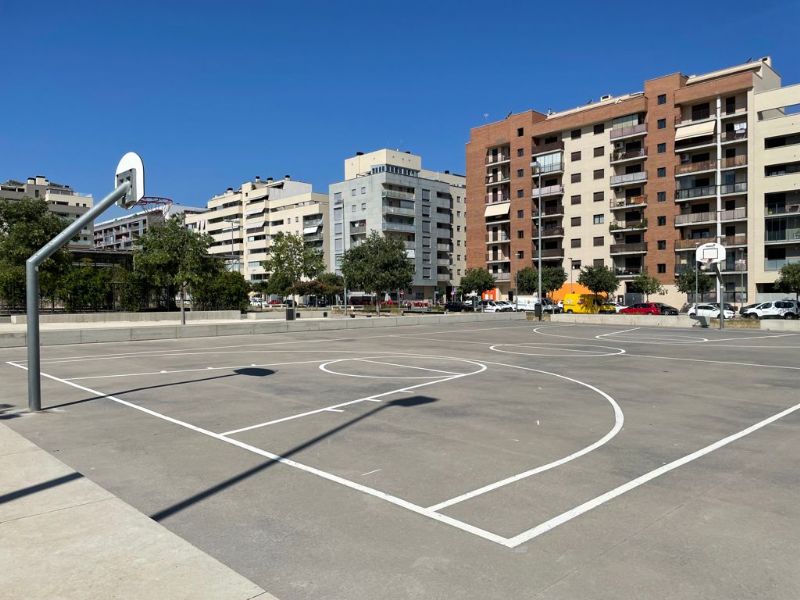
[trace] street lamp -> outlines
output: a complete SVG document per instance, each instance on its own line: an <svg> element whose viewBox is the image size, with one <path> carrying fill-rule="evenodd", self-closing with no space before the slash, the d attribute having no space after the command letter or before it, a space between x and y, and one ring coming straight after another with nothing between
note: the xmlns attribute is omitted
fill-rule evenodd
<svg viewBox="0 0 800 600"><path fill-rule="evenodd" d="M542 201L542 166L535 158L532 163L535 172L538 176L538 189L539 193L537 205L537 238L538 242L537 255L537 287L538 309L538 321L542 319L543 304L542 293Z"/></svg>
<svg viewBox="0 0 800 600"><path fill-rule="evenodd" d="M572 291L572 281L573 261L573 257L566 257L569 262L569 277L570 291Z"/></svg>
<svg viewBox="0 0 800 600"><path fill-rule="evenodd" d="M225 218L224 221L231 224L231 271L235 270L234 269L234 264L236 267L236 271L239 272L240 270L236 258L234 248L234 225L239 223L239 218Z"/></svg>

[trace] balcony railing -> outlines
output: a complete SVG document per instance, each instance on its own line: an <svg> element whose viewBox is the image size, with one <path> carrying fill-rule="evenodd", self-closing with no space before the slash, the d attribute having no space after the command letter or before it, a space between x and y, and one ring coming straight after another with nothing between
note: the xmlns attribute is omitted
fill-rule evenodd
<svg viewBox="0 0 800 600"><path fill-rule="evenodd" d="M563 248L546 248L541 251L542 258L563 258L565 252ZM533 257L536 258L538 257L538 253L535 247L533 253Z"/></svg>
<svg viewBox="0 0 800 600"><path fill-rule="evenodd" d="M638 207L643 208L646 204L646 195L640 195L626 198L614 198L610 199L610 207L612 210L616 209L634 207Z"/></svg>
<svg viewBox="0 0 800 600"><path fill-rule="evenodd" d="M800 204L791 204L789 205L775 205L766 207L766 216L776 216L788 214L795 214L800 213Z"/></svg>
<svg viewBox="0 0 800 600"><path fill-rule="evenodd" d="M542 217L555 216L563 215L564 211L563 205L559 205L552 207L545 207L542 211ZM532 217L537 219L538 213L534 209Z"/></svg>
<svg viewBox="0 0 800 600"><path fill-rule="evenodd" d="M645 123L625 127L612 128L609 133L610 139L615 139L645 133L647 128Z"/></svg>
<svg viewBox="0 0 800 600"><path fill-rule="evenodd" d="M508 161L512 158L509 154L498 154L496 155L488 155L485 161L487 165L496 164Z"/></svg>
<svg viewBox="0 0 800 600"><path fill-rule="evenodd" d="M563 171L564 166L561 162L543 165L537 168L537 163L532 162L531 165L533 168L532 172L532 176L536 177L540 174L544 175L551 173L559 172Z"/></svg>
<svg viewBox="0 0 800 600"><path fill-rule="evenodd" d="M415 233L416 229L414 224L410 224L390 221L383 221L382 229L388 231L397 231L402 232ZM353 232L351 227L351 233Z"/></svg>
<svg viewBox="0 0 800 600"><path fill-rule="evenodd" d="M496 176L486 176L486 185L495 185L510 182L510 174L499 174Z"/></svg>
<svg viewBox="0 0 800 600"><path fill-rule="evenodd" d="M534 144L532 148L532 155L537 155L544 154L561 150L563 151L564 147L564 141L557 141L544 144Z"/></svg>
<svg viewBox="0 0 800 600"><path fill-rule="evenodd" d="M413 208L404 208L384 205L382 210L384 214L389 214L393 215L415 217L415 212Z"/></svg>
<svg viewBox="0 0 800 600"><path fill-rule="evenodd" d="M745 154L735 156L721 159L721 169L740 167L748 165L748 156Z"/></svg>
<svg viewBox="0 0 800 600"><path fill-rule="evenodd" d="M730 131L726 131L721 134L720 138L722 142L727 142L745 140L747 139L747 131L745 128L744 130Z"/></svg>
<svg viewBox="0 0 800 600"><path fill-rule="evenodd" d="M683 200L716 195L716 186L703 186L699 187L677 189L675 192L675 200Z"/></svg>
<svg viewBox="0 0 800 600"><path fill-rule="evenodd" d="M639 243L612 244L610 247L610 254L640 253L647 253L647 242L641 242Z"/></svg>
<svg viewBox="0 0 800 600"><path fill-rule="evenodd" d="M382 198L391 198L405 200L414 200L416 196L412 193L394 190L388 189L384 189L381 194Z"/></svg>
<svg viewBox="0 0 800 600"><path fill-rule="evenodd" d="M675 175L680 175L697 172L716 169L716 161L702 161L700 162L680 164L675 166Z"/></svg>
<svg viewBox="0 0 800 600"><path fill-rule="evenodd" d="M790 264L795 264L800 263L800 258L796 258L790 259L785 258L783 259L765 259L764 268L765 271L776 271L780 270L784 266Z"/></svg>
<svg viewBox="0 0 800 600"><path fill-rule="evenodd" d="M538 198L546 196L557 195L563 194L563 185L557 184L556 185L546 186L539 188L534 188L532 194L534 198Z"/></svg>
<svg viewBox="0 0 800 600"><path fill-rule="evenodd" d="M485 241L488 243L496 243L509 242L511 238L509 235L504 233L505 234L495 235L487 234L485 237Z"/></svg>
<svg viewBox="0 0 800 600"><path fill-rule="evenodd" d="M623 151L615 151L610 154L610 159L611 163L622 161L635 159L642 158L642 159L647 157L647 152L645 148L642 148L637 150Z"/></svg>
<svg viewBox="0 0 800 600"><path fill-rule="evenodd" d="M724 184L720 186L720 194L723 195L735 194L746 193L748 188L747 182L741 182L737 183L729 184Z"/></svg>
<svg viewBox="0 0 800 600"><path fill-rule="evenodd" d="M639 172L629 173L618 175L612 175L610 178L610 182L611 186L615 186L643 182L647 180L647 174L644 170Z"/></svg>
<svg viewBox="0 0 800 600"><path fill-rule="evenodd" d="M642 266L636 267L615 267L615 272L618 277L632 277L637 275L642 272Z"/></svg>
<svg viewBox="0 0 800 600"><path fill-rule="evenodd" d="M770 243L800 243L800 228L789 228L789 229L774 231L767 231L765 237L765 242Z"/></svg>
<svg viewBox="0 0 800 600"><path fill-rule="evenodd" d="M611 232L623 230L628 230L633 229L642 230L647 228L648 224L646 219L642 219L638 221L615 221L609 224L609 231Z"/></svg>
<svg viewBox="0 0 800 600"><path fill-rule="evenodd" d="M560 237L564 235L564 227L543 227L541 231L541 238L552 237ZM534 237L538 237L538 232L534 231Z"/></svg>
<svg viewBox="0 0 800 600"><path fill-rule="evenodd" d="M318 234L312 234L304 235L304 239L303 237L304 242L308 243L312 243L322 241L324 239L322 234L316 233Z"/></svg>
<svg viewBox="0 0 800 600"><path fill-rule="evenodd" d="M682 214L675 217L675 225L683 225L696 224L710 222L716 222L717 218L717 212L713 211L711 212L706 212ZM727 221L745 219L747 216L747 211L745 207L736 209L720 211L720 221Z"/></svg>
<svg viewBox="0 0 800 600"><path fill-rule="evenodd" d="M497 273L492 273L492 277L496 282L509 281L511 276L509 272L499 272Z"/></svg>
<svg viewBox="0 0 800 600"><path fill-rule="evenodd" d="M366 234L366 227L367 226L363 225L361 226L351 226L350 229L350 235Z"/></svg>
<svg viewBox="0 0 800 600"><path fill-rule="evenodd" d="M510 195L504 195L500 194L496 195L492 194L487 194L485 197L485 203L505 202L510 201L511 197Z"/></svg>
<svg viewBox="0 0 800 600"><path fill-rule="evenodd" d="M675 241L675 250L682 250L693 249L705 243L714 242L716 238L710 236L706 237L681 239ZM722 245L726 246L739 246L747 244L747 234L738 234L724 237L721 240Z"/></svg>
<svg viewBox="0 0 800 600"><path fill-rule="evenodd" d="M510 262L510 256L501 254L494 254L486 253L486 262Z"/></svg>

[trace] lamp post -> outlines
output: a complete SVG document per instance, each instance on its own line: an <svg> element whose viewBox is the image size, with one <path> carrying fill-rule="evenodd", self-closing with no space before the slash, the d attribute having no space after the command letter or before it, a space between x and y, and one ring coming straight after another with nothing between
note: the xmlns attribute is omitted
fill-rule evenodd
<svg viewBox="0 0 800 600"><path fill-rule="evenodd" d="M538 176L538 186L539 194L537 204L537 238L538 242L537 255L537 288L538 310L538 321L542 319L543 304L542 293L542 201L542 167L538 160L534 160L532 164Z"/></svg>
<svg viewBox="0 0 800 600"><path fill-rule="evenodd" d="M570 292L572 292L572 287L571 289L572 284L572 280L573 262L573 257L566 257L569 262L569 276Z"/></svg>
<svg viewBox="0 0 800 600"><path fill-rule="evenodd" d="M231 225L231 260L232 258L231 267L231 271L235 270L234 269L234 265L236 265L236 271L239 272L240 270L235 256L234 245L234 226L240 221L236 218L226 218L225 221Z"/></svg>

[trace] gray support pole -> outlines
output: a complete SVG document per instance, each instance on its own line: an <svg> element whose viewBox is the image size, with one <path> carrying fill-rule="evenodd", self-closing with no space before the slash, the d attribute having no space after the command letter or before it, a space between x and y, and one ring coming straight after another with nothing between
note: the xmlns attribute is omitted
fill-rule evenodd
<svg viewBox="0 0 800 600"><path fill-rule="evenodd" d="M543 305L542 288L542 202L542 178L541 165L537 160L539 199L538 200L538 215L537 224L538 236L538 251L537 286L538 300L540 308L538 314L538 321L542 320Z"/></svg>
<svg viewBox="0 0 800 600"><path fill-rule="evenodd" d="M126 181L68 226L29 258L26 262L26 303L28 378L28 407L30 411L41 411L40 364L39 311L39 266L47 259L79 233L84 226L92 221L117 201L126 195L130 189L130 183Z"/></svg>

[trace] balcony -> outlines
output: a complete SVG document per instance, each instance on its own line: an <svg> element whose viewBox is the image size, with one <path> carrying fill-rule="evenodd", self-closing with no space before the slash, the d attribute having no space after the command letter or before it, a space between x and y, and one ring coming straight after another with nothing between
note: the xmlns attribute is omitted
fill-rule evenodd
<svg viewBox="0 0 800 600"><path fill-rule="evenodd" d="M507 233L503 233L499 235L494 235L488 234L484 237L487 244L500 243L505 243L510 242L511 237Z"/></svg>
<svg viewBox="0 0 800 600"><path fill-rule="evenodd" d="M565 252L563 248L546 248L541 251L541 255L543 259L554 258L563 258ZM533 250L533 258L538 258L538 253L535 247Z"/></svg>
<svg viewBox="0 0 800 600"><path fill-rule="evenodd" d="M765 244L777 244L800 243L800 228L789 228L789 229L774 231L767 231L765 237Z"/></svg>
<svg viewBox="0 0 800 600"><path fill-rule="evenodd" d="M610 255L629 254L643 254L647 252L647 242L641 242L639 243L632 243L614 244L610 245Z"/></svg>
<svg viewBox="0 0 800 600"><path fill-rule="evenodd" d="M384 189L381 193L381 198L388 198L404 200L415 200L415 194L401 191L388 189Z"/></svg>
<svg viewBox="0 0 800 600"><path fill-rule="evenodd" d="M511 276L510 272L499 272L491 274L495 282L506 282L510 281Z"/></svg>
<svg viewBox="0 0 800 600"><path fill-rule="evenodd" d="M437 258L437 265L440 266L444 266L449 267L451 264L451 259L447 258Z"/></svg>
<svg viewBox="0 0 800 600"><path fill-rule="evenodd" d="M543 227L541 231L541 238L563 237L564 233L564 227ZM534 229L534 237L538 237L537 233Z"/></svg>
<svg viewBox="0 0 800 600"><path fill-rule="evenodd" d="M716 196L716 185L707 186L679 189L675 190L675 201L684 200L688 200L706 197Z"/></svg>
<svg viewBox="0 0 800 600"><path fill-rule="evenodd" d="M436 246L437 251L450 252L452 251L452 247L451 244L443 243L437 243Z"/></svg>
<svg viewBox="0 0 800 600"><path fill-rule="evenodd" d="M499 202L507 202L511 200L511 195L495 194L487 194L485 197L485 203L487 204Z"/></svg>
<svg viewBox="0 0 800 600"><path fill-rule="evenodd" d="M726 184L720 185L720 194L723 195L743 194L747 192L748 187L747 182L738 182L740 183Z"/></svg>
<svg viewBox="0 0 800 600"><path fill-rule="evenodd" d="M647 219L642 219L637 221L615 221L609 224L609 231L612 233L639 230L643 230L647 228Z"/></svg>
<svg viewBox="0 0 800 600"><path fill-rule="evenodd" d="M449 273L437 273L437 281L443 282L447 282L450 281L451 277Z"/></svg>
<svg viewBox="0 0 800 600"><path fill-rule="evenodd" d="M412 208L405 208L383 205L382 210L383 214L402 216L415 217L415 210Z"/></svg>
<svg viewBox="0 0 800 600"><path fill-rule="evenodd" d="M562 195L563 193L563 185L557 184L555 185L547 186L540 188L537 187L533 189L532 194L532 198L540 198L549 196Z"/></svg>
<svg viewBox="0 0 800 600"><path fill-rule="evenodd" d="M415 250L416 248L416 241L411 240L411 241L407 240L405 241L404 242L404 246L406 250ZM448 245L448 249L449 251L449 247Z"/></svg>
<svg viewBox="0 0 800 600"><path fill-rule="evenodd" d="M304 235L303 240L307 243L311 243L320 242L324 239L322 234L320 233L316 233L318 234L314 234Z"/></svg>
<svg viewBox="0 0 800 600"><path fill-rule="evenodd" d="M614 269L617 276L622 279L627 278L632 278L638 275L642 272L642 266L634 267L616 267L615 265Z"/></svg>
<svg viewBox="0 0 800 600"><path fill-rule="evenodd" d="M352 226L351 224L350 229L350 235L355 235L366 234L366 225Z"/></svg>
<svg viewBox="0 0 800 600"><path fill-rule="evenodd" d="M726 131L721 133L720 138L721 143L728 143L732 142L745 141L747 138L747 129L735 131Z"/></svg>
<svg viewBox="0 0 800 600"><path fill-rule="evenodd" d="M614 198L610 199L610 210L624 209L633 207L642 208L646 207L646 195L641 195L625 198Z"/></svg>
<svg viewBox="0 0 800 600"><path fill-rule="evenodd" d="M533 145L532 150L532 156L535 156L564 150L564 141L557 141L545 144L537 144Z"/></svg>
<svg viewBox="0 0 800 600"><path fill-rule="evenodd" d="M783 259L765 259L764 266L764 271L778 271L784 266L791 264L795 264L800 263L800 258L796 258L790 259L785 258Z"/></svg>
<svg viewBox="0 0 800 600"><path fill-rule="evenodd" d="M675 216L675 226L702 224L709 223L716 223L717 219L717 211L710 212L690 213ZM719 214L721 222L728 221L743 220L747 218L747 211L745 207L736 209L721 211Z"/></svg>
<svg viewBox="0 0 800 600"><path fill-rule="evenodd" d="M416 229L414 224L403 223L390 221L383 221L382 226L383 231L395 231L400 232L415 233ZM351 235L353 232L352 227L351 229Z"/></svg>
<svg viewBox="0 0 800 600"><path fill-rule="evenodd" d="M437 238L440 238L451 239L453 235L453 230L451 229L447 229L437 228L436 230L436 234ZM413 230L413 225L412 228Z"/></svg>
<svg viewBox="0 0 800 600"><path fill-rule="evenodd" d="M747 166L748 162L748 156L745 154L732 157L726 158L721 159L720 169L725 169L738 168Z"/></svg>
<svg viewBox="0 0 800 600"><path fill-rule="evenodd" d="M486 186L497 185L510 182L510 174L498 174L496 175L492 175L486 176Z"/></svg>
<svg viewBox="0 0 800 600"><path fill-rule="evenodd" d="M675 175L678 176L705 171L716 170L716 160L712 161L705 161L675 165Z"/></svg>
<svg viewBox="0 0 800 600"><path fill-rule="evenodd" d="M610 183L612 187L615 187L640 183L647 181L647 174L644 170L639 172L629 173L618 175L612 175L610 178Z"/></svg>
<svg viewBox="0 0 800 600"><path fill-rule="evenodd" d="M540 173L542 175L563 172L564 164L561 162L550 164L542 165L537 169L538 163L532 161L531 165L533 169L532 174L533 177L538 177Z"/></svg>
<svg viewBox="0 0 800 600"><path fill-rule="evenodd" d="M559 205L552 207L545 207L542 212L542 218L555 217L559 216L563 216L564 212L563 205ZM538 217L538 212L534 209L532 216L532 218L537 219Z"/></svg>
<svg viewBox="0 0 800 600"><path fill-rule="evenodd" d="M645 159L647 156L647 152L645 148L638 149L640 150L622 151L623 150L611 152L609 156L611 164L621 163L625 162Z"/></svg>
<svg viewBox="0 0 800 600"><path fill-rule="evenodd" d="M627 127L612 128L609 133L610 140L614 140L638 136L645 135L647 127L645 123L639 124Z"/></svg>
<svg viewBox="0 0 800 600"><path fill-rule="evenodd" d="M795 215L800 213L800 204L791 204L789 205L779 205L767 206L765 210L765 217L776 217L786 215Z"/></svg>
<svg viewBox="0 0 800 600"><path fill-rule="evenodd" d="M486 253L486 263L497 263L508 262L511 260L510 257L511 256L499 254L492 254Z"/></svg>
<svg viewBox="0 0 800 600"><path fill-rule="evenodd" d="M675 251L692 250L703 244L716 241L716 237L708 236L709 237L692 238L676 240L675 243ZM728 247L739 246L743 246L747 245L747 234L736 234L736 235L724 237L721 240L722 245Z"/></svg>
<svg viewBox="0 0 800 600"><path fill-rule="evenodd" d="M507 162L511 160L510 154L499 153L497 154L491 154L486 156L485 163L487 165L492 165L501 164Z"/></svg>

